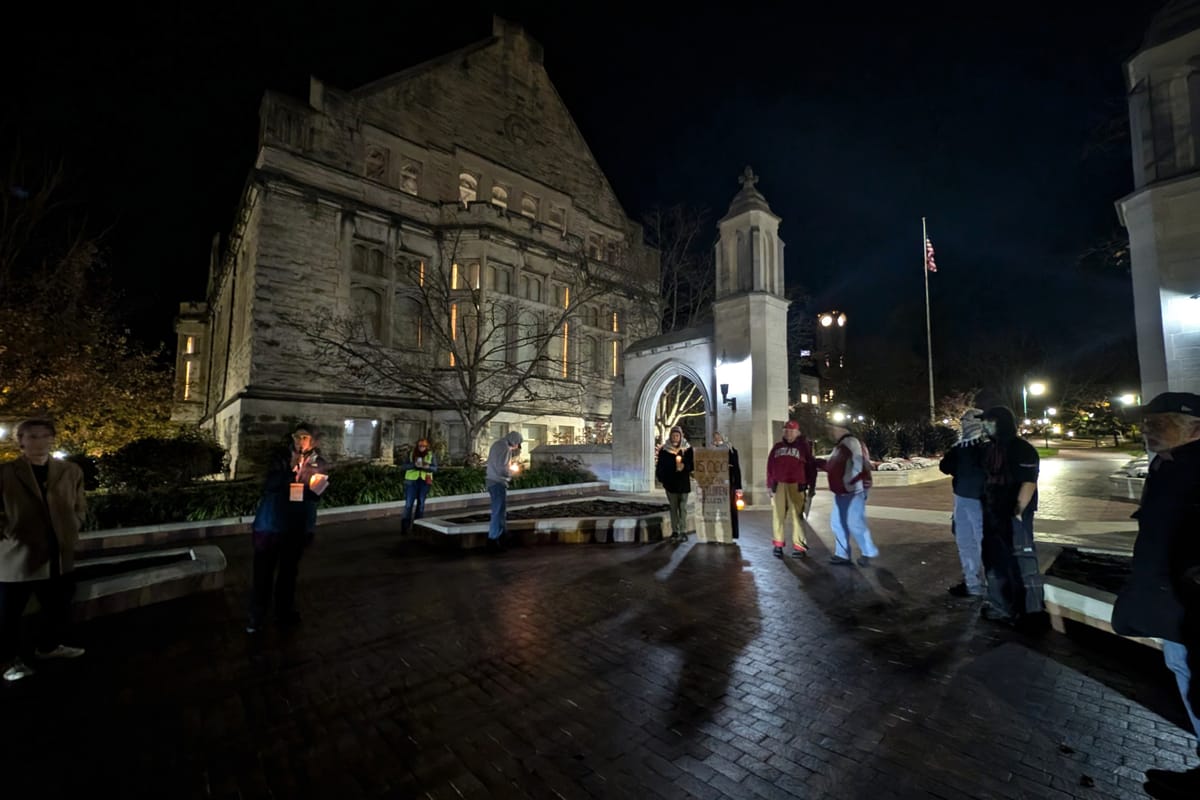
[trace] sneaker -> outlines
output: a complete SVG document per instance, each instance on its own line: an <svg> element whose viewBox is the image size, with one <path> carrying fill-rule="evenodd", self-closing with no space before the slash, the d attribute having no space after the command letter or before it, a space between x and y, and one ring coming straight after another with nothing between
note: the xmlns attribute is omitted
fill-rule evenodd
<svg viewBox="0 0 1200 800"><path fill-rule="evenodd" d="M829 563L833 565L849 565L853 562L848 558L846 558L836 555L830 557Z"/></svg>
<svg viewBox="0 0 1200 800"><path fill-rule="evenodd" d="M857 564L861 567L869 567L871 563L871 557L862 556L857 560Z"/></svg>
<svg viewBox="0 0 1200 800"><path fill-rule="evenodd" d="M947 592L951 595L957 597L967 597L971 595L964 581L947 588Z"/></svg>
<svg viewBox="0 0 1200 800"><path fill-rule="evenodd" d="M506 549L505 547L499 538L487 538L486 549L489 553L496 554L500 554Z"/></svg>
<svg viewBox="0 0 1200 800"><path fill-rule="evenodd" d="M245 627L245 632L252 635L258 633L259 629L259 625L256 623L250 623Z"/></svg>
<svg viewBox="0 0 1200 800"><path fill-rule="evenodd" d="M980 617L986 620L1001 623L1012 624L1016 621L1016 617L1005 613L997 609L990 605L984 604L980 611Z"/></svg>
<svg viewBox="0 0 1200 800"><path fill-rule="evenodd" d="M791 554L791 558L796 559L803 559L807 557L807 549L803 547L798 548L794 548Z"/></svg>
<svg viewBox="0 0 1200 800"><path fill-rule="evenodd" d="M20 659L16 659L4 673L3 677L5 681L14 682L22 679L34 674L34 670L26 665Z"/></svg>
<svg viewBox="0 0 1200 800"><path fill-rule="evenodd" d="M783 548L780 546L774 546L773 549L773 556L777 558L783 558Z"/></svg>
<svg viewBox="0 0 1200 800"><path fill-rule="evenodd" d="M72 647L64 645L60 645L49 651L43 651L39 650L35 651L35 657L39 659L52 659L59 658L70 659L77 658L86 654L83 648Z"/></svg>

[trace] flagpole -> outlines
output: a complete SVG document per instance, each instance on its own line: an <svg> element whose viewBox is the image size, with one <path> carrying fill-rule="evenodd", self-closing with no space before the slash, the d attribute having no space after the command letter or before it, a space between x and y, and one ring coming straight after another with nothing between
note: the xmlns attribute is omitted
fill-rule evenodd
<svg viewBox="0 0 1200 800"><path fill-rule="evenodd" d="M926 220L923 215L922 220L922 257L925 297L929 387L929 410L931 424L935 422L935 407L932 350L930 305L928 276L929 272L928 242Z"/></svg>

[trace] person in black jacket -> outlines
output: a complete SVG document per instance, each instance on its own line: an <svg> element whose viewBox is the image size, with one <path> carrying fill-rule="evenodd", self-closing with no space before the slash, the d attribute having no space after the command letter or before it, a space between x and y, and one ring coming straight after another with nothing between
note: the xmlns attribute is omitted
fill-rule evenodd
<svg viewBox="0 0 1200 800"><path fill-rule="evenodd" d="M1023 616L1044 611L1041 580L1033 540L1033 518L1037 505L1037 483L1039 471L1039 457L1033 445L1018 436L1014 413L1006 407L996 406L979 415L989 442L984 454L985 484L983 498L983 533L981 551L987 584L987 600L980 613L985 619L1002 622L1016 622Z"/></svg>
<svg viewBox="0 0 1200 800"><path fill-rule="evenodd" d="M671 542L686 542L688 531L687 503L689 498L691 474L694 470L694 453L691 447L683 438L682 430L678 425L671 429L668 440L659 450L656 466L656 477L665 490L670 508L670 518L672 529Z"/></svg>
<svg viewBox="0 0 1200 800"><path fill-rule="evenodd" d="M253 587L247 633L255 633L262 627L274 597L275 615L281 624L291 625L300 621L294 599L299 563L304 550L313 541L319 496L327 482L327 464L316 450L316 432L310 425L302 424L293 429L291 449L281 448L274 456L270 464L252 530L254 548Z"/></svg>
<svg viewBox="0 0 1200 800"><path fill-rule="evenodd" d="M1117 596L1112 617L1112 629L1122 635L1160 638L1165 662L1174 675L1194 732L1200 739L1200 681L1191 678L1200 674L1200 394L1169 392L1157 396L1141 409L1147 450L1156 454L1149 466L1139 509L1133 514L1139 524L1130 578ZM1200 768L1187 772L1147 771L1146 791L1156 798L1200 797Z"/></svg>
<svg viewBox="0 0 1200 800"><path fill-rule="evenodd" d="M986 442L983 436L983 426L979 417L983 412L978 409L969 409L961 419L961 438L944 456L939 465L941 472L952 476L952 490L954 495L953 528L963 573L963 581L949 588L948 593L960 597L981 597L985 592L985 583L981 552L983 529L982 499L987 476L982 463Z"/></svg>

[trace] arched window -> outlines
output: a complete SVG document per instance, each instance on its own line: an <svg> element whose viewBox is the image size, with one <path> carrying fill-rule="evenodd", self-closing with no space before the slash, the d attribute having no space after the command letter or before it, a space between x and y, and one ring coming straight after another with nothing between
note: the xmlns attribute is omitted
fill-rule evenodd
<svg viewBox="0 0 1200 800"><path fill-rule="evenodd" d="M528 194L522 196L521 207L521 214L530 218L536 219L538 215L539 205L538 198Z"/></svg>
<svg viewBox="0 0 1200 800"><path fill-rule="evenodd" d="M460 201L464 206L477 200L477 196L478 180L476 176L468 172L461 172L459 178L459 197Z"/></svg>
<svg viewBox="0 0 1200 800"><path fill-rule="evenodd" d="M356 286L351 289L351 298L352 306L356 315L362 323L365 335L372 340L380 340L382 330L382 303L380 295L377 291L366 287Z"/></svg>
<svg viewBox="0 0 1200 800"><path fill-rule="evenodd" d="M537 315L530 311L522 311L519 317L519 325L517 329L517 362L519 366L524 367L534 360L539 342L540 324Z"/></svg>
<svg viewBox="0 0 1200 800"><path fill-rule="evenodd" d="M580 338L578 345L578 357L579 373L580 377L593 375L600 371L598 368L597 345L595 338L590 336Z"/></svg>

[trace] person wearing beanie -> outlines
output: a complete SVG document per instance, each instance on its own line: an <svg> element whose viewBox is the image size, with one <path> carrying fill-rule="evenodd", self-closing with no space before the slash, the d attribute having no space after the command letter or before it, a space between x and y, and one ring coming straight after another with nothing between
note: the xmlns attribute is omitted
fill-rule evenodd
<svg viewBox="0 0 1200 800"><path fill-rule="evenodd" d="M807 554L807 540L803 517L812 499L815 489L817 467L811 443L801 434L798 422L790 419L784 426L781 440L774 445L768 455L766 468L767 488L773 511L772 541L774 557L782 558L787 518L792 518L792 558L804 558Z"/></svg>
<svg viewBox="0 0 1200 800"><path fill-rule="evenodd" d="M983 498L983 532L981 551L987 586L986 600L980 615L992 621L1014 623L1023 617L1044 610L1042 581L1033 540L1033 518L1037 505L1037 485L1039 470L1039 457L1035 447L1018 436L1015 415L1007 407L995 406L980 415L988 441L983 460L986 477Z"/></svg>
<svg viewBox="0 0 1200 800"><path fill-rule="evenodd" d="M671 541L679 543L686 542L688 531L687 503L689 498L691 478L694 468L694 453L692 448L683 437L683 432L679 426L675 426L670 431L667 443L660 448L656 464L656 477L665 490L670 508Z"/></svg>
<svg viewBox="0 0 1200 800"><path fill-rule="evenodd" d="M983 533L982 500L986 479L983 463L985 442L980 409L971 408L961 417L961 438L944 456L939 465L941 472L951 475L954 500L952 526L963 572L963 581L949 588L949 594L960 597L982 597L985 591L984 573L982 565L981 546Z"/></svg>
<svg viewBox="0 0 1200 800"><path fill-rule="evenodd" d="M501 553L505 547L502 536L507 532L507 492L509 483L518 468L517 464L523 440L522 435L516 431L511 431L491 444L486 462L485 484L490 496L490 516L488 537L486 543L487 551L493 554Z"/></svg>
<svg viewBox="0 0 1200 800"><path fill-rule="evenodd" d="M299 623L299 615L295 608L295 593L299 564L304 551L314 538L319 497L328 484L328 464L318 452L316 430L308 424L299 424L293 429L290 448L281 448L271 460L252 528L254 552L252 597L247 633L256 633L262 628L273 601L277 620L284 626Z"/></svg>

